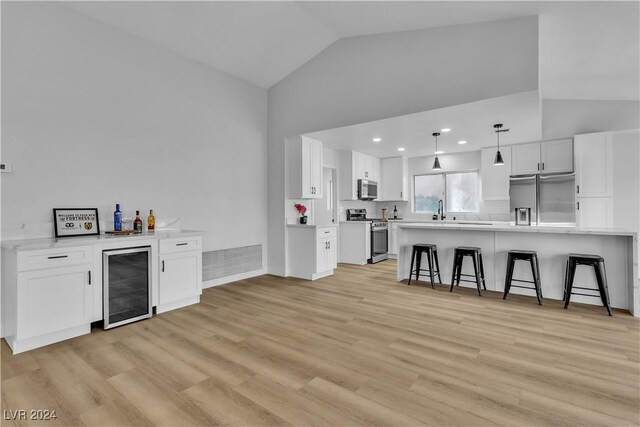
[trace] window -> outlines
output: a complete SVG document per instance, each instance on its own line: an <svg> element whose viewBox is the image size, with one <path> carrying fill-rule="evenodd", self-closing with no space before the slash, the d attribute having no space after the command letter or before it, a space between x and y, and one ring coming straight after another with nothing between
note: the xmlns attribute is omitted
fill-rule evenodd
<svg viewBox="0 0 640 427"><path fill-rule="evenodd" d="M439 199L444 201L446 208L446 212L479 212L478 191L478 172L473 172L462 172L439 174L420 175L414 176L414 205L416 213L434 213L438 211Z"/></svg>

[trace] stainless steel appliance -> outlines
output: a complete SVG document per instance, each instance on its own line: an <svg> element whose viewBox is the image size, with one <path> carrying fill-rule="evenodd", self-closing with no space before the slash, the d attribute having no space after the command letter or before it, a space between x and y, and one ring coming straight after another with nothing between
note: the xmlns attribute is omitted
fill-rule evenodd
<svg viewBox="0 0 640 427"><path fill-rule="evenodd" d="M530 208L530 223L534 225L550 224L555 225L575 225L575 213L574 209L575 203L575 173L570 173L540 175L536 174L514 176L510 176L510 201L511 221L516 224L517 209Z"/></svg>
<svg viewBox="0 0 640 427"><path fill-rule="evenodd" d="M386 219L369 219L366 217L367 213L366 209L347 209L346 213L347 221L371 221L371 236L370 240L371 250L371 255L367 262L371 263L376 263L388 259L388 223Z"/></svg>
<svg viewBox="0 0 640 427"><path fill-rule="evenodd" d="M388 222L381 220L373 220L371 228L371 257L368 262L371 263L376 263L388 259Z"/></svg>
<svg viewBox="0 0 640 427"><path fill-rule="evenodd" d="M358 179L357 184L357 194L359 200L373 200L377 198L377 182L368 180Z"/></svg>
<svg viewBox="0 0 640 427"><path fill-rule="evenodd" d="M514 208L515 218L515 225L527 225L525 226L531 225L531 208L525 207Z"/></svg>
<svg viewBox="0 0 640 427"><path fill-rule="evenodd" d="M151 283L151 246L138 247L103 251L103 307L104 329L108 329L146 318L150 318L152 314Z"/></svg>

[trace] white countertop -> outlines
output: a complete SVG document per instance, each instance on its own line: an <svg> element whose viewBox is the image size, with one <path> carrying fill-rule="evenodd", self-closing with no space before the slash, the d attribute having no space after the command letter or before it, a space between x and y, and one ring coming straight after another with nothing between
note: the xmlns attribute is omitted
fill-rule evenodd
<svg viewBox="0 0 640 427"><path fill-rule="evenodd" d="M637 237L637 233L631 230L615 228L588 228L560 226L517 226L504 223L496 224L487 223L485 224L469 224L432 222L413 222L403 221L396 226L401 229L441 229L454 230L502 232L542 233L567 234L584 234L601 235L624 236Z"/></svg>
<svg viewBox="0 0 640 427"><path fill-rule="evenodd" d="M372 222L372 220L367 220L363 221L340 221L340 224L371 224Z"/></svg>
<svg viewBox="0 0 640 427"><path fill-rule="evenodd" d="M19 251L45 249L74 246L79 246L85 244L89 245L101 242L120 240L131 241L149 239L161 239L176 238L202 235L202 231L188 230L159 230L151 233L145 232L141 234L116 236L107 234L102 234L98 236L83 236L63 238L41 238L1 241L2 248L14 251Z"/></svg>
<svg viewBox="0 0 640 427"><path fill-rule="evenodd" d="M302 224L295 223L291 224L287 224L287 227L292 228L320 228L337 227L337 224L318 225L310 224Z"/></svg>

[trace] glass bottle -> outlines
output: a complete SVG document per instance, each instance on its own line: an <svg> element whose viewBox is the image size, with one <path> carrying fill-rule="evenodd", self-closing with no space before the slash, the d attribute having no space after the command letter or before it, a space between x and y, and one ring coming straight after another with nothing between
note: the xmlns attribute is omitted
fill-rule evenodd
<svg viewBox="0 0 640 427"><path fill-rule="evenodd" d="M147 225L148 231L152 232L153 231L155 230L155 218L152 208L147 219Z"/></svg>
<svg viewBox="0 0 640 427"><path fill-rule="evenodd" d="M116 204L116 209L114 213L114 231L121 231L122 229L122 213L120 209L120 204Z"/></svg>
<svg viewBox="0 0 640 427"><path fill-rule="evenodd" d="M133 229L137 232L141 233L142 231L143 226L142 221L139 215L140 215L139 211L136 211L136 217L134 221L134 227Z"/></svg>

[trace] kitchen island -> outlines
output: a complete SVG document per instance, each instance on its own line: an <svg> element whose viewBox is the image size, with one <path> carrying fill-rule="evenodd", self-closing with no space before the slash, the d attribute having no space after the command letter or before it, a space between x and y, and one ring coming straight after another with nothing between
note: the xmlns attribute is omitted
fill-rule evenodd
<svg viewBox="0 0 640 427"><path fill-rule="evenodd" d="M482 249L487 290L503 292L506 270L507 252L513 249L538 251L543 298L563 300L564 275L566 258L569 253L597 254L605 259L611 307L629 310L636 317L640 316L640 287L638 281L638 257L637 232L619 229L585 229L577 227L535 226L518 226L503 224L420 222L413 223L403 222L398 224L398 239L399 247L397 273L398 282L409 278L412 244L429 243L437 245L443 283L451 284L454 248L458 246L474 246ZM575 285L597 289L593 268L580 266L576 272ZM528 262L516 262L513 279L531 280L531 272ZM600 299L573 295L570 301L601 305ZM535 296L534 290L512 288L509 293ZM466 259L463 266L463 274L473 274L473 263ZM475 283L461 282L460 286L476 287ZM428 274L423 274L419 280L428 280Z"/></svg>

